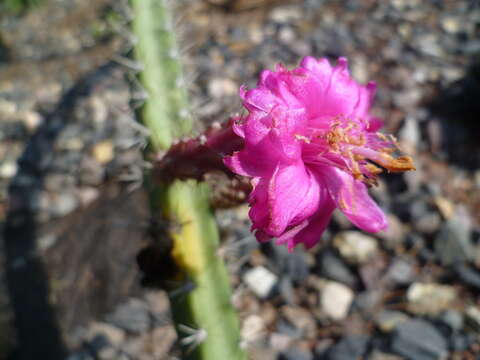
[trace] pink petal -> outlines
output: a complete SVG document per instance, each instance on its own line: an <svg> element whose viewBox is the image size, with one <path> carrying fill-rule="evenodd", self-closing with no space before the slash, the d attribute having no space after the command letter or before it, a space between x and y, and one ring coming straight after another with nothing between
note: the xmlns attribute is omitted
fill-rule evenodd
<svg viewBox="0 0 480 360"><path fill-rule="evenodd" d="M303 243L306 248L309 249L317 244L330 221L333 212L336 207L326 189L322 189L320 196L321 198L319 208L316 213L299 225L278 237L276 243L279 244L286 244L291 252L297 244Z"/></svg>
<svg viewBox="0 0 480 360"><path fill-rule="evenodd" d="M252 221L252 230L261 229L267 227L270 221L271 216L270 216L268 200L268 188L269 178L255 178L251 180L254 187L253 191L249 194L249 201L251 208L249 212L249 216Z"/></svg>
<svg viewBox="0 0 480 360"><path fill-rule="evenodd" d="M339 58L337 66L332 68L327 59L321 59L317 60L307 56L302 62L300 67L287 74L283 74L284 81L288 83L290 92L302 103L307 110L311 118L327 117L347 117L351 116L362 117L366 115L368 111L374 91L374 85L365 86L358 84L350 75L348 69L348 61L344 58Z"/></svg>
<svg viewBox="0 0 480 360"><path fill-rule="evenodd" d="M277 96L264 86L261 86L247 91L243 90L241 94L243 101L244 106L251 111L257 111L259 110L263 112L268 113L274 106L279 104L279 100Z"/></svg>
<svg viewBox="0 0 480 360"><path fill-rule="evenodd" d="M325 166L319 166L317 169L318 173L321 174L321 178L328 189L332 198L340 209L353 224L362 229L369 232L377 232L386 229L388 225L386 217L384 213L369 195L365 184L354 179L352 175L337 168Z"/></svg>
<svg viewBox="0 0 480 360"><path fill-rule="evenodd" d="M268 202L271 219L268 227L264 230L272 236L279 236L290 226L296 225L310 216L317 210L319 203L319 196L320 190L318 181L304 165L301 160L297 164L291 165L278 165L270 181L268 189Z"/></svg>
<svg viewBox="0 0 480 360"><path fill-rule="evenodd" d="M371 132L375 132L379 130L382 126L383 128L384 123L382 119L375 117L370 117L369 120L369 124L367 130L367 131Z"/></svg>

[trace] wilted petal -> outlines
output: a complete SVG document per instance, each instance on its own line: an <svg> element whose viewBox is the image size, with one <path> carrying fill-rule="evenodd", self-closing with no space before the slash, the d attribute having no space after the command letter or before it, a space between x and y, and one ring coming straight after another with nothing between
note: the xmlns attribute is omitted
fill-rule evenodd
<svg viewBox="0 0 480 360"><path fill-rule="evenodd" d="M321 173L325 185L328 189L332 198L338 207L354 225L368 232L376 232L387 229L388 224L385 214L373 200L368 193L366 185L359 181L354 179L352 175L337 168L325 166L317 167L317 171Z"/></svg>

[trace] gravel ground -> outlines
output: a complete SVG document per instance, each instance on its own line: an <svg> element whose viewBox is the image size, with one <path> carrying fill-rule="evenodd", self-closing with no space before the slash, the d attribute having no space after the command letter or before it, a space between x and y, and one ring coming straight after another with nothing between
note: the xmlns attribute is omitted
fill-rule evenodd
<svg viewBox="0 0 480 360"><path fill-rule="evenodd" d="M252 359L346 359L475 359L480 357L480 151L477 138L480 84L480 4L476 1L365 0L347 1L190 0L180 2L176 9L193 110L200 126L241 111L237 88L242 84L253 86L260 71L280 63L294 67L304 55L349 58L352 73L358 81L376 80L379 88L374 111L386 120L386 131L396 133L405 152L415 157L417 172L384 176L372 193L390 217L390 231L373 236L356 231L340 213L336 215L321 244L309 252L299 249L290 255L284 248L256 243L250 233L246 206L218 212L227 264L231 272L235 304L241 317L243 345L249 349ZM103 193L119 182L121 194L141 194L138 188L145 165L140 156L146 133L135 122L131 101L142 97L120 55L128 51L128 35L121 30L128 13L112 0L97 0L91 5L81 1L47 0L41 7L19 18L0 16L0 227L7 218L7 194L11 208L28 209L38 230L35 251L13 255L7 238L5 274L11 277L15 264L45 257L66 243L83 241L81 227L94 227L98 204L108 204L102 215L119 221L93 233L106 238L126 239L114 232L115 224L147 224L149 211L133 213L125 220L117 203L109 203ZM135 264L135 252L144 242L144 230L138 229L128 236L132 249L121 260L122 266L104 271L112 276L130 267L128 287L92 309L78 309L82 316L73 317L57 302L64 332L72 359L174 359L178 352L168 313L168 302L163 291L139 290L140 277ZM0 301L5 310L0 317L1 326L8 328L15 309L11 290L1 292ZM140 195L135 204L146 204ZM113 277L99 280L103 285Z"/></svg>

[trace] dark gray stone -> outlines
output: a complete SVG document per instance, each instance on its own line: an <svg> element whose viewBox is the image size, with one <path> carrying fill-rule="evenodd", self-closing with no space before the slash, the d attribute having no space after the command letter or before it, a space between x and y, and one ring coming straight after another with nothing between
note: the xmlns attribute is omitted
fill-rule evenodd
<svg viewBox="0 0 480 360"><path fill-rule="evenodd" d="M146 303L137 299L131 299L126 303L118 306L114 313L106 317L106 322L107 322L124 330L133 333L142 333L148 329L151 321L149 312Z"/></svg>
<svg viewBox="0 0 480 360"><path fill-rule="evenodd" d="M416 274L412 264L406 260L399 258L394 259L392 263L388 269L386 274L386 278L396 284L401 285L407 285L413 282Z"/></svg>
<svg viewBox="0 0 480 360"><path fill-rule="evenodd" d="M460 280L461 281L465 284L474 288L478 290L480 290L480 272L475 269L467 264L462 263L454 266L454 269L456 274Z"/></svg>
<svg viewBox="0 0 480 360"><path fill-rule="evenodd" d="M447 348L447 343L445 339L432 324L420 319L412 319L400 324L396 327L392 337L391 348L394 352L405 357L410 360L432 360L445 359L448 353Z"/></svg>
<svg viewBox="0 0 480 360"><path fill-rule="evenodd" d="M471 240L471 222L465 209L459 208L455 216L444 224L435 239L434 246L435 254L442 265L451 265L457 262L467 261L471 259L474 252Z"/></svg>
<svg viewBox="0 0 480 360"><path fill-rule="evenodd" d="M318 260L319 272L321 276L332 280L337 281L354 288L358 285L358 281L354 274L346 264L330 250L324 250L320 255Z"/></svg>
<svg viewBox="0 0 480 360"><path fill-rule="evenodd" d="M346 336L341 339L337 344L330 348L326 358L328 360L347 360L363 358L367 351L370 340L370 337L366 336L358 335L360 336Z"/></svg>
<svg viewBox="0 0 480 360"><path fill-rule="evenodd" d="M461 332L454 332L450 337L449 341L450 345L450 349L453 351L463 351L469 348L475 340L475 337Z"/></svg>
<svg viewBox="0 0 480 360"><path fill-rule="evenodd" d="M438 318L439 321L444 324L448 326L450 330L454 331L458 331L462 329L464 325L464 321L463 316L459 311L453 309L449 309L440 314Z"/></svg>
<svg viewBox="0 0 480 360"><path fill-rule="evenodd" d="M292 348L283 352L279 355L278 360L313 360L313 355L309 352L304 351L297 348Z"/></svg>
<svg viewBox="0 0 480 360"><path fill-rule="evenodd" d="M301 249L296 249L294 253L290 253L286 247L273 245L267 251L267 253L271 251L273 256L269 258L274 262L273 266L277 273L283 275L287 275L292 281L297 282L301 282L305 280L309 274L309 269L304 251Z"/></svg>

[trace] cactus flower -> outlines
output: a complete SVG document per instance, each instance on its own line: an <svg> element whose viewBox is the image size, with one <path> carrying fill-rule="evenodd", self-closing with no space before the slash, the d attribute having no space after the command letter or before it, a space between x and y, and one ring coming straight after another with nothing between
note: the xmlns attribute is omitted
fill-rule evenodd
<svg viewBox="0 0 480 360"><path fill-rule="evenodd" d="M393 157L392 153L396 150L395 138L378 133L383 121L369 114L375 91L375 84L360 85L349 75L347 59L339 58L336 66L332 67L326 58L318 59L305 57L298 68L288 70L279 64L275 71L264 70L256 87L250 90L241 87L240 93L248 115L236 121L232 128L243 140L243 148L224 158L224 163L234 172L251 178L253 189L249 197L250 215L257 240L264 241L276 238L277 244L286 244L290 250L301 242L308 249L318 242L330 219L335 208L339 208L354 225L368 232L376 232L387 228L386 215L368 194L368 186L376 184L377 175L384 169L394 172L414 170L413 161L409 156Z"/></svg>

